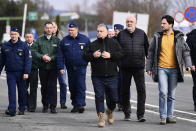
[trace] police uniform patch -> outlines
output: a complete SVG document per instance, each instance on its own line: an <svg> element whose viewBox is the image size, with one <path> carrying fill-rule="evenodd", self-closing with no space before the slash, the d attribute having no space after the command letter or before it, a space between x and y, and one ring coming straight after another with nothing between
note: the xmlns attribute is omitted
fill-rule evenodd
<svg viewBox="0 0 196 131"><path fill-rule="evenodd" d="M57 47L57 45L56 44L52 44L53 47Z"/></svg>
<svg viewBox="0 0 196 131"><path fill-rule="evenodd" d="M9 50L10 49L5 49L5 52L8 52Z"/></svg>
<svg viewBox="0 0 196 131"><path fill-rule="evenodd" d="M80 45L80 49L83 50L84 48L85 43L77 43Z"/></svg>
<svg viewBox="0 0 196 131"><path fill-rule="evenodd" d="M81 44L81 50L85 49L84 48L83 44L82 46Z"/></svg>
<svg viewBox="0 0 196 131"><path fill-rule="evenodd" d="M22 56L22 52L17 53L20 55L18 56Z"/></svg>
<svg viewBox="0 0 196 131"><path fill-rule="evenodd" d="M66 43L63 45L68 46L70 45L70 43Z"/></svg>
<svg viewBox="0 0 196 131"><path fill-rule="evenodd" d="M79 43L77 44L84 45L85 45L85 43Z"/></svg>
<svg viewBox="0 0 196 131"><path fill-rule="evenodd" d="M18 55L21 56L23 55L23 50L22 49L18 49Z"/></svg>

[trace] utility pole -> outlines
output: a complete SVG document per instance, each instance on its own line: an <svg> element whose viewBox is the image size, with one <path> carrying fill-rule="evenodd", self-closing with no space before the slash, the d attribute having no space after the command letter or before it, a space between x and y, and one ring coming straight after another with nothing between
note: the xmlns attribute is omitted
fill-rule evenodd
<svg viewBox="0 0 196 131"><path fill-rule="evenodd" d="M85 22L85 33L88 37L88 21L86 17Z"/></svg>
<svg viewBox="0 0 196 131"><path fill-rule="evenodd" d="M42 0L42 11L45 12L45 0Z"/></svg>
<svg viewBox="0 0 196 131"><path fill-rule="evenodd" d="M25 27L26 21L27 8L27 4L25 4L24 7L24 12L23 19L22 32L22 36L20 37L24 38Z"/></svg>

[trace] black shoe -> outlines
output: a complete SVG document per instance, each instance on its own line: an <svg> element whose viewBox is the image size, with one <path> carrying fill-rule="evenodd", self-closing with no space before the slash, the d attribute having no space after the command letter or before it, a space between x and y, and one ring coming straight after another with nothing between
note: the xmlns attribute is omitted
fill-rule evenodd
<svg viewBox="0 0 196 131"><path fill-rule="evenodd" d="M61 104L61 109L67 109L67 106L65 104Z"/></svg>
<svg viewBox="0 0 196 131"><path fill-rule="evenodd" d="M48 107L43 107L42 112L43 113L47 113L48 111Z"/></svg>
<svg viewBox="0 0 196 131"><path fill-rule="evenodd" d="M35 112L35 109L28 109L29 112Z"/></svg>
<svg viewBox="0 0 196 131"><path fill-rule="evenodd" d="M5 114L11 116L15 116L15 113L11 112L8 110L7 111L6 109Z"/></svg>
<svg viewBox="0 0 196 131"><path fill-rule="evenodd" d="M73 107L73 110L72 108L71 113L74 113L79 112L78 107Z"/></svg>
<svg viewBox="0 0 196 131"><path fill-rule="evenodd" d="M24 111L20 111L19 110L18 115L24 115Z"/></svg>
<svg viewBox="0 0 196 131"><path fill-rule="evenodd" d="M56 114L57 112L56 108L51 108L51 112L52 114Z"/></svg>
<svg viewBox="0 0 196 131"><path fill-rule="evenodd" d="M83 106L79 106L78 109L78 111L79 113L83 113L85 110Z"/></svg>
<svg viewBox="0 0 196 131"><path fill-rule="evenodd" d="M138 122L145 122L146 120L146 118L144 117L140 117L139 119L138 117Z"/></svg>
<svg viewBox="0 0 196 131"><path fill-rule="evenodd" d="M116 105L118 106L118 111L123 111L122 106L121 104Z"/></svg>
<svg viewBox="0 0 196 131"><path fill-rule="evenodd" d="M131 120L130 115L130 113L125 112L125 114L124 112L125 116L124 120L126 121L130 121Z"/></svg>

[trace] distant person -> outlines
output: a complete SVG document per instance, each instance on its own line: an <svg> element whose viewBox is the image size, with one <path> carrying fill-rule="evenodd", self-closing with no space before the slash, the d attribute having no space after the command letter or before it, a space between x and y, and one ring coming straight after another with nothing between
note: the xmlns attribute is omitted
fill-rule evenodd
<svg viewBox="0 0 196 131"><path fill-rule="evenodd" d="M120 73L121 75L120 70L120 62L118 62L118 111L122 111L122 105L121 94L120 89L121 91L121 78ZM112 38L116 40L117 40L117 37L120 32L120 31L124 30L124 26L120 24L115 24L114 27L115 36L113 37Z"/></svg>
<svg viewBox="0 0 196 131"><path fill-rule="evenodd" d="M57 105L57 54L58 46L60 42L60 40L58 37L54 36L53 35L53 26L52 22L49 21L44 24L44 35L38 38L37 40L33 45L33 54L36 58L38 60L39 66L38 64L39 70L39 74L41 85L41 91L43 108L42 111L44 113L48 112L49 104L51 113L57 113L56 107Z"/></svg>
<svg viewBox="0 0 196 131"><path fill-rule="evenodd" d="M7 75L8 94L9 100L9 104L8 108L5 112L6 115L11 116L15 116L16 114L16 87L17 85L18 95L18 103L19 107L18 108L19 110L18 115L24 115L24 114L26 107L26 78L27 80L31 71L32 58L31 53L27 44L21 41L19 37L19 31L17 27L12 27L11 30L10 35L11 39L7 42L3 44L0 52L0 75L2 71L4 66L5 66L6 75Z"/></svg>
<svg viewBox="0 0 196 131"><path fill-rule="evenodd" d="M115 36L113 37L117 38L117 36L120 32L120 31L124 30L124 26L120 24L115 24L114 27Z"/></svg>
<svg viewBox="0 0 196 131"><path fill-rule="evenodd" d="M83 55L85 50L87 46L90 42L88 38L84 35L80 34L78 30L78 26L76 22L70 22L69 25L68 32L69 30L69 35L65 36L63 39L60 43L58 50L58 56L57 61L58 65L58 69L62 75L65 73L64 66L66 66L68 75L68 81L71 98L73 107L71 111L71 113L75 113L80 112L78 113L83 113L85 110L84 106L86 106L86 100L85 102L86 94L85 95L86 87L86 82L85 84L86 76L86 71L87 65L88 63L83 59Z"/></svg>
<svg viewBox="0 0 196 131"><path fill-rule="evenodd" d="M162 31L161 32L157 32L155 33L151 44L149 48L146 66L146 70L149 75L152 75L154 81L158 82L159 92L159 103L160 123L161 125L165 125L167 123L176 123L176 121L174 117L173 118L174 108L175 96L175 92L177 85L178 82L183 82L184 80L183 63L185 63L185 65L186 69L190 71L192 66L191 61L190 54L190 50L188 46L184 40L183 35L184 34L179 31L175 30L173 30L174 21L173 17L169 16L170 15L166 15L161 18L161 27Z"/></svg>
<svg viewBox="0 0 196 131"><path fill-rule="evenodd" d="M62 74L58 71L58 79L60 87L60 101L61 109L67 109L66 102L67 91L66 78L66 73ZM63 35L58 28L56 23L55 22L51 22L53 23L53 35L56 36L61 40L63 39ZM64 65L64 72L66 72L66 68Z"/></svg>
<svg viewBox="0 0 196 131"><path fill-rule="evenodd" d="M115 34L114 29L108 29L108 38L111 38L115 36Z"/></svg>
<svg viewBox="0 0 196 131"><path fill-rule="evenodd" d="M189 34L188 32L187 37L186 41L190 49L190 53L192 61L193 67L192 65L193 71L191 71L193 82L193 91L192 91L194 106L194 111L196 111L196 74L195 70L196 60L196 29L193 29Z"/></svg>
<svg viewBox="0 0 196 131"><path fill-rule="evenodd" d="M26 84L27 90L30 86L30 92L27 91L27 110L30 112L35 112L37 105L37 96L38 80L38 67L36 62L38 61L36 59L33 55L32 59L32 63L31 72L29 75L29 79L28 77ZM34 43L34 37L33 33L29 32L25 34L25 41L30 48L30 49L32 53L32 49L31 48Z"/></svg>
<svg viewBox="0 0 196 131"><path fill-rule="evenodd" d="M130 87L132 78L133 76L136 85L137 95L137 118L139 122L144 122L147 120L144 116L145 110L146 90L144 73L145 61L145 57L147 57L148 49L149 46L147 34L142 30L136 27L137 22L135 17L131 16L128 16L126 20L126 29L125 29L119 33L117 39L119 42L123 50L123 53L124 57L122 58L120 62L121 82L121 94L123 110L125 116L124 120L128 121L131 120L130 115L131 111L130 96Z"/></svg>
<svg viewBox="0 0 196 131"><path fill-rule="evenodd" d="M91 62L91 67L92 71L91 76L94 89L95 93L95 99L97 114L99 118L98 126L100 127L104 127L105 125L104 112L105 112L104 103L104 98L106 95L106 100L107 108L106 113L108 117L108 122L109 124L113 124L114 120L113 116L113 112L115 108L118 101L117 77L117 62L122 56L121 48L118 42L114 40L107 37L107 28L105 24L99 24L97 28L97 40L96 40L89 45L85 53L84 57L86 61Z"/></svg>

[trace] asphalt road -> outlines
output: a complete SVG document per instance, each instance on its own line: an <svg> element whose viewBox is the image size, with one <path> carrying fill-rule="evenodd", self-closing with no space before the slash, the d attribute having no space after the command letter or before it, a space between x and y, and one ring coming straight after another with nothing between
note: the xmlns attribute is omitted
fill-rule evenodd
<svg viewBox="0 0 196 131"><path fill-rule="evenodd" d="M38 90L38 105L37 109L35 113L25 112L25 115L21 116L17 115L14 117L7 117L4 113L7 107L8 103L8 95L7 90L6 77L4 73L0 79L0 131L93 131L97 131L101 130L114 131L158 131L195 131L196 129L196 112L193 111L192 92L192 79L190 75L186 75L184 83L179 83L176 92L175 116L177 120L176 124L159 125L158 100L158 90L157 83L152 82L151 78L146 75L146 89L147 93L146 106L146 111L145 116L148 120L144 123L137 122L136 113L136 104L137 96L134 81L132 81L131 91L132 93L131 100L132 106L132 110L131 121L124 121L124 116L122 112L115 111L114 113L115 121L113 125L106 124L106 128L98 128L97 125L98 119L95 108L94 95L93 89L90 76L90 69L88 67L86 85L87 83L86 100L87 106L85 107L86 111L82 114L76 113L77 114L70 113L72 108L70 98L69 91L67 97L67 103L68 109L64 110L59 108L59 88L58 91L58 114L45 113L41 113L42 107L41 101L40 88Z"/></svg>

